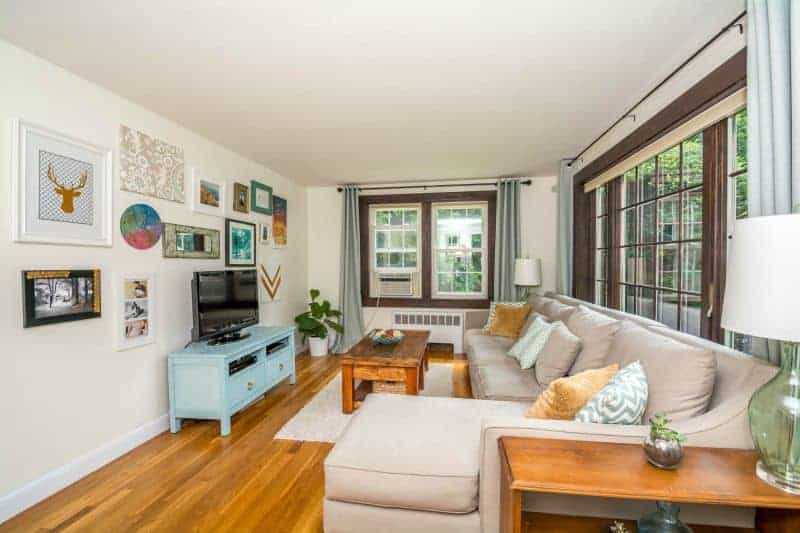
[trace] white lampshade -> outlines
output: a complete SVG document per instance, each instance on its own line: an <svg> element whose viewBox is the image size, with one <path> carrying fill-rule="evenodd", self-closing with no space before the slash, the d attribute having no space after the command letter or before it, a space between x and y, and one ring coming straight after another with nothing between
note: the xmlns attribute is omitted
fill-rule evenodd
<svg viewBox="0 0 800 533"><path fill-rule="evenodd" d="M729 250L726 275L726 284L721 321L721 327L735 332L784 341L800 342L800 215L778 215L744 219L736 222Z"/></svg>
<svg viewBox="0 0 800 533"><path fill-rule="evenodd" d="M515 259L514 284L518 286L539 286L541 283L541 263L540 259L522 258Z"/></svg>

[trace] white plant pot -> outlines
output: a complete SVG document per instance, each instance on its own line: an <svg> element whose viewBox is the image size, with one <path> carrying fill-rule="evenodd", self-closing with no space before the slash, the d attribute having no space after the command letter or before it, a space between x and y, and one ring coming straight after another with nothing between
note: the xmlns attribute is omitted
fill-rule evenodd
<svg viewBox="0 0 800 533"><path fill-rule="evenodd" d="M328 338L323 338L309 337L309 348L311 356L318 357L324 356L328 354Z"/></svg>

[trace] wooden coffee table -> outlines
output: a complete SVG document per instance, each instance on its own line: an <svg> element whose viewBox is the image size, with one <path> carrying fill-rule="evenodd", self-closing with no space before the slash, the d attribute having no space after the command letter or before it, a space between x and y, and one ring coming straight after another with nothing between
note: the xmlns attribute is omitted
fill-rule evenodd
<svg viewBox="0 0 800 533"><path fill-rule="evenodd" d="M756 529L763 533L800 532L800 498L776 489L757 478L755 471L758 454L752 450L686 447L683 461L676 470L662 470L649 465L640 445L612 443L514 437L501 437L498 442L501 466L501 533L547 532L554 529L560 531L608 531L609 519L581 517L560 517L552 521L550 516L533 513L522 518L522 494L527 492L582 496L752 507L756 508ZM742 531L742 529L693 526L695 533L710 531ZM630 530L635 530L633 522L625 521ZM547 527L556 524L556 528Z"/></svg>
<svg viewBox="0 0 800 533"><path fill-rule="evenodd" d="M427 346L430 332L426 330L403 330L404 337L399 343L392 345L375 344L366 336L340 358L342 373L342 411L346 414L352 413L355 407L357 397L370 391L372 381L388 381L405 383L405 394L416 395L420 389L424 388L424 372L427 368ZM362 384L356 391L355 381L360 379Z"/></svg>

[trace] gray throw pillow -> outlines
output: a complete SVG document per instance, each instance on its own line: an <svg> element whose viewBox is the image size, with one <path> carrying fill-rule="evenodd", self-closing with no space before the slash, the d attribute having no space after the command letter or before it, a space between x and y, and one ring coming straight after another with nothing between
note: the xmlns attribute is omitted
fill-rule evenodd
<svg viewBox="0 0 800 533"><path fill-rule="evenodd" d="M577 307L566 305L556 300L552 300L544 305L541 312L553 321L560 321L565 322L571 314L577 310Z"/></svg>
<svg viewBox="0 0 800 533"><path fill-rule="evenodd" d="M573 375L589 369L601 368L607 365L606 358L610 350L614 336L621 326L621 322L580 305L577 310L569 315L566 321L567 328L581 340L581 350L568 374Z"/></svg>
<svg viewBox="0 0 800 533"><path fill-rule="evenodd" d="M557 322L551 331L544 346L536 359L535 370L536 379L542 388L546 388L552 381L565 376L573 364L580 350L581 344L580 339L569 331L567 327L561 322Z"/></svg>
<svg viewBox="0 0 800 533"><path fill-rule="evenodd" d="M640 360L646 374L648 383L648 403L642 420L646 421L657 413L664 413L673 420L680 420L698 416L706 412L713 393L717 367L716 358L712 350L693 347L627 321L614 338L607 363L618 363L623 366Z"/></svg>

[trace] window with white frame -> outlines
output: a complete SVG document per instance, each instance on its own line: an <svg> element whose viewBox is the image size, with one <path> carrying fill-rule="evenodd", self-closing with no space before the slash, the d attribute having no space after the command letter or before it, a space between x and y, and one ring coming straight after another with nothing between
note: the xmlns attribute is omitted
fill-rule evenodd
<svg viewBox="0 0 800 533"><path fill-rule="evenodd" d="M433 219L431 240L432 266L432 294L434 298L487 298L487 223L488 203L435 203L431 206Z"/></svg>
<svg viewBox="0 0 800 533"><path fill-rule="evenodd" d="M371 217L373 224L373 268L380 272L402 272L417 271L419 262L419 230L420 210L419 206L376 206L371 209Z"/></svg>

